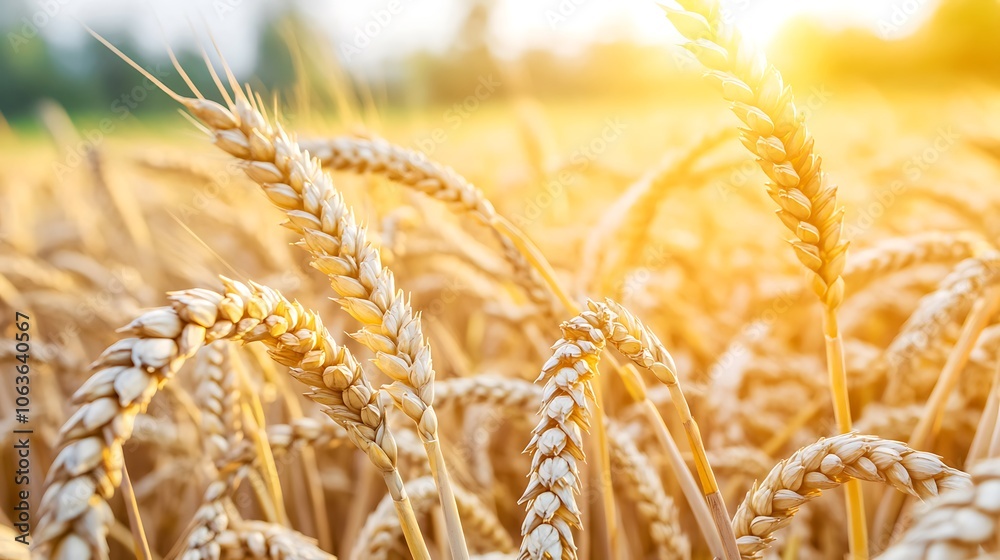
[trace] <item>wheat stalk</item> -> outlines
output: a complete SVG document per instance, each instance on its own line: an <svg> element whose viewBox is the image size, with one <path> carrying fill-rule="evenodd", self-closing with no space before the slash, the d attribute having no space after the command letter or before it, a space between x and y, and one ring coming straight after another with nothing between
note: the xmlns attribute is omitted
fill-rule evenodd
<svg viewBox="0 0 1000 560"><path fill-rule="evenodd" d="M811 287L823 306L823 321L829 377L838 429L842 434L851 431L851 415L847 389L843 341L837 319L837 310L845 296L843 274L848 243L841 239L844 211L837 204L837 187L828 183L821 167L821 160L814 150L814 143L794 102L791 90L785 85L779 72L768 63L763 53L744 40L736 29L724 21L718 0L678 0L681 10L664 7L668 17L682 35L691 41L684 46L710 71L705 76L720 88L723 98L732 103L731 108L747 128L741 130L742 144L758 158L757 162L768 178L767 193L779 207L777 214L781 221L796 237L791 243L797 259L813 273ZM867 533L861 490L856 482L846 486L852 554L867 557Z"/></svg>
<svg viewBox="0 0 1000 560"><path fill-rule="evenodd" d="M104 43L188 109L190 113L209 129L217 146L242 162L244 171L289 218L286 226L304 236L304 245L314 257L312 265L329 276L334 290L342 297L337 302L366 328L354 336L376 353L376 365L394 381L386 389L396 404L416 423L430 460L446 517L452 553L457 560L468 557L458 514L437 435L437 418L433 408L433 371L429 347L424 341L419 318L396 289L392 272L382 266L378 251L368 244L364 228L357 226L349 208L315 158L311 158L278 124L272 125L256 101L244 95L230 75L231 85L237 97L228 108L204 98L186 98L174 93L108 43Z"/></svg>
<svg viewBox="0 0 1000 560"><path fill-rule="evenodd" d="M958 323L987 288L996 284L1000 279L997 271L1000 266L1000 252L991 250L980 255L960 262L950 274L940 282L936 290L921 299L917 307L888 347L880 361L880 367L885 368L888 382L884 397L887 402L899 402L899 395L906 395L905 382L915 360L929 349L939 345L943 334L949 326Z"/></svg>
<svg viewBox="0 0 1000 560"><path fill-rule="evenodd" d="M553 347L553 355L543 366L538 381L545 382L540 420L525 451L533 455L529 484L519 502L526 503L527 512L522 528L521 557L536 559L576 559L576 548L572 533L572 528L580 528L580 512L574 495L579 489L578 461L584 461L581 431L589 429L590 420L587 399L596 400L593 389L600 353L609 342L638 366L651 372L671 389L672 400L688 435L696 460L705 496L710 498L714 519L720 534L728 533L728 520L711 467L708 463L698 427L691 414L676 376L673 360L656 337L623 307L609 300L605 303L589 302L589 309L561 325L563 336Z"/></svg>
<svg viewBox="0 0 1000 560"><path fill-rule="evenodd" d="M722 539L707 503L702 497L703 493L687 465L681 452L658 411L657 406L651 398L635 364L628 364L618 371L632 400L640 405L641 412L652 427L658 441L663 448L672 467L674 474L699 528L713 556L721 558L724 554ZM673 390L666 387L659 387L671 394ZM672 397L665 400L672 402Z"/></svg>
<svg viewBox="0 0 1000 560"><path fill-rule="evenodd" d="M400 545L401 531L397 521L392 514L389 500L383 500L368 518L350 557L357 560L382 560L398 557L404 549ZM474 550L497 551L504 553L513 551L513 543L493 512L490 511L475 497L456 487L456 493L459 509L466 524ZM406 483L406 491L411 497L416 515L420 518L428 517L435 504L435 485L432 477L421 477Z"/></svg>
<svg viewBox="0 0 1000 560"><path fill-rule="evenodd" d="M608 341L637 366L645 369L651 373L670 390L671 401L685 430L693 454L703 493L711 511L712 517L721 538L724 550L729 550L736 545L728 528L729 517L703 443L699 427L692 414L676 373L676 367L672 357L657 337L630 312L619 304L611 300L606 300L606 307L615 319L608 334Z"/></svg>
<svg viewBox="0 0 1000 560"><path fill-rule="evenodd" d="M459 213L472 215L492 229L505 257L511 266L519 283L534 304L548 316L553 316L557 310L551 294L526 258L507 236L501 234L496 225L499 218L495 209L484 193L451 168L429 160L423 153L392 144L382 139L371 139L347 136L300 142L302 148L319 158L324 167L358 174L373 173L382 175L390 180L448 204Z"/></svg>
<svg viewBox="0 0 1000 560"><path fill-rule="evenodd" d="M123 442L131 435L133 419L147 406L159 386L169 380L182 364L204 345L220 339L265 342L273 359L292 368L291 374L314 387L310 397L326 407L324 411L349 431L351 440L382 470L391 493L398 503L401 517L406 517L407 503L395 464L395 445L385 423L385 410L351 354L334 342L317 316L270 289L253 283L248 286L224 278L225 293L196 289L170 293L172 305L147 312L120 330L130 336L110 346L94 363L95 372L72 398L78 407L60 431L60 451L50 469L40 509L34 548L54 558L107 558L106 533L113 518L106 502L120 483ZM418 551L423 541L412 541Z"/></svg>
<svg viewBox="0 0 1000 560"><path fill-rule="evenodd" d="M945 465L933 454L914 450L902 443L867 435L843 434L824 439L796 451L793 455L777 464L761 482L755 483L737 510L732 523L742 557L748 559L760 558L773 538L773 533L789 524L792 517L803 504L819 496L823 490L831 489L854 479L887 484L904 493L924 499L937 495L941 491L968 485L968 475Z"/></svg>

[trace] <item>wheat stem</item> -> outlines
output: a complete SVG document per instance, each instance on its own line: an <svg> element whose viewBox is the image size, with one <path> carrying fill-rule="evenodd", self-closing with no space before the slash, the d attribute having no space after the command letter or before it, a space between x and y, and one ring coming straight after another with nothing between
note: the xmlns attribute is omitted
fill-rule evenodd
<svg viewBox="0 0 1000 560"><path fill-rule="evenodd" d="M693 417L676 372L673 358L655 335L629 311L614 301L606 300L605 304L615 318L609 340L617 349L635 364L648 370L661 382L667 386L671 396L671 401L685 430L694 458L695 467L700 479L703 494L708 504L716 529L722 540L724 557L736 560L739 556L734 536L729 528L729 516L708 457L697 422Z"/></svg>
<svg viewBox="0 0 1000 560"><path fill-rule="evenodd" d="M133 542L136 558L140 560L151 560L151 555L135 496L127 468L123 461L122 468L122 489L131 531L133 536Z"/></svg>
<svg viewBox="0 0 1000 560"><path fill-rule="evenodd" d="M994 455L989 453L996 429L997 422L1000 417L1000 383L1000 360L996 360L990 392L976 428L975 435L969 449L965 463L967 466L974 465L983 459Z"/></svg>
<svg viewBox="0 0 1000 560"><path fill-rule="evenodd" d="M969 359L970 354L979 335L1000 306L1000 287L994 286L988 288L974 304L965 320L958 340L950 353L921 416L909 439L910 446L916 448L926 448L931 444L941 424L942 416L948 399L953 392ZM883 545L887 543L894 528L906 496L890 495L885 498L879 508L876 518L876 526L880 528L879 541Z"/></svg>

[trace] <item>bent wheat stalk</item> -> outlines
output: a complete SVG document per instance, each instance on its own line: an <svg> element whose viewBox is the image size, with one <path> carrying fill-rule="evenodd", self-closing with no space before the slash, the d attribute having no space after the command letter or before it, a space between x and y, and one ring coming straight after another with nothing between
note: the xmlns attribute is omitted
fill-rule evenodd
<svg viewBox="0 0 1000 560"><path fill-rule="evenodd" d="M582 432L589 429L591 420L586 400L597 400L593 390L602 351L609 342L638 366L650 371L670 388L673 402L687 433L700 473L703 493L710 503L716 527L723 539L734 540L728 525L729 519L706 455L697 424L691 415L674 370L673 360L660 343L636 318L618 304L609 300L605 303L589 302L589 309L561 325L563 336L553 347L553 355L543 366L537 382L544 381L541 419L533 431L533 436L525 451L533 455L529 483L519 502L526 503L527 512L522 528L521 557L533 559L575 559L577 555L572 529L581 527L580 511L574 494L579 491L580 476L577 462L584 461Z"/></svg>
<svg viewBox="0 0 1000 560"><path fill-rule="evenodd" d="M517 227L496 213L492 205L479 190L451 169L429 161L422 154L378 140L372 141L349 138L340 138L309 145L316 149L323 163L335 169L348 169L356 172L369 171L381 173L391 179L419 190L430 196L446 201L475 216L493 228L506 256L529 296L549 317L558 316L558 306L552 295L571 313L579 313L579 308L560 287L550 266L538 250ZM616 538L613 497L611 491L607 452L607 439L604 433L603 414L599 408L596 414L601 420L596 428L598 444L601 453L597 461L603 483L601 489L603 500L601 507L605 526L609 533L612 549ZM594 390L600 398L600 386L595 386Z"/></svg>
<svg viewBox="0 0 1000 560"><path fill-rule="evenodd" d="M249 286L223 278L225 293L196 289L170 293L171 306L151 310L120 330L130 336L110 346L93 365L95 372L74 395L77 411L66 421L60 433L60 451L51 465L39 511L39 521L33 546L43 557L79 560L108 557L106 534L114 519L107 502L120 482L123 443L130 437L134 419L148 404L159 388L204 345L216 340L263 341L276 361L292 367L291 373L314 388L309 397L326 406L324 411L348 431L352 440L382 472L397 504L403 526L412 528L408 541L415 558L429 558L409 506L395 464L395 444L385 422L385 409L352 356L326 333L318 316L283 298L278 292L251 282Z"/></svg>
<svg viewBox="0 0 1000 560"><path fill-rule="evenodd" d="M845 296L843 274L848 243L841 239L844 210L837 205L837 187L829 183L821 168L821 160L813 148L813 141L795 105L791 90L785 85L779 72L769 64L763 54L742 38L738 30L724 21L718 0L678 0L681 10L664 7L668 17L681 34L690 40L685 46L708 70L706 77L720 88L723 98L732 103L732 110L747 128L741 130L741 142L753 154L769 180L767 193L779 207L776 215L795 236L791 244L799 261L812 272L812 288L823 306L823 330L826 341L827 363L837 425L841 434L851 431L851 414L848 396L843 343L837 319L837 310ZM852 482L846 487L850 527L851 552L858 558L868 557L867 531L860 485Z"/></svg>
<svg viewBox="0 0 1000 560"><path fill-rule="evenodd" d="M712 514L706 502L702 497L702 493L673 437L659 413L653 401L649 398L645 384L634 364L628 364L618 371L630 397L639 404L643 414L651 426L673 469L674 474L699 528L713 557L721 558L725 555L721 536L715 526Z"/></svg>
<svg viewBox="0 0 1000 560"><path fill-rule="evenodd" d="M732 523L743 559L760 559L774 537L773 533L789 524L792 517L803 504L819 496L823 490L834 488L853 479L888 484L903 493L924 499L935 496L942 491L967 487L968 475L943 464L936 455L911 449L905 444L872 436L844 434L818 441L797 451L790 457L778 463L760 483L755 483L737 510Z"/></svg>
<svg viewBox="0 0 1000 560"><path fill-rule="evenodd" d="M699 476L703 494L708 504L713 520L722 542L724 554L733 554L736 543L728 527L729 515L707 455L698 425L693 417L676 373L676 367L672 357L656 336L629 311L619 304L609 299L604 303L614 318L607 340L637 366L646 369L669 388L672 403L685 430Z"/></svg>
<svg viewBox="0 0 1000 560"><path fill-rule="evenodd" d="M516 278L531 300L549 318L557 316L558 306L551 293L526 258L496 226L498 215L492 204L480 190L452 169L429 160L423 153L392 144L382 139L370 139L354 137L337 137L323 140L299 141L302 148L319 158L324 167L341 171L381 174L390 180L414 189L432 198L445 202L461 213L470 214L492 229L505 257L512 267Z"/></svg>
<svg viewBox="0 0 1000 560"><path fill-rule="evenodd" d="M313 255L312 265L329 277L333 288L341 297L336 301L365 327L353 336L376 354L376 364L393 382L385 388L397 406L415 422L429 458L445 515L451 552L455 560L468 560L468 553L454 496L438 438L437 417L433 407L433 388L434 376L429 345L425 343L419 317L396 288L393 273L382 265L378 250L368 243L365 229L356 223L350 209L317 159L312 157L277 123L272 123L248 87L245 95L229 70L225 68L235 99L231 98L205 54L206 63L229 107L204 98L174 59L175 67L195 94L195 98L184 97L171 90L104 39L93 34L104 44L188 110L206 129L218 147L238 160L249 178L259 185L272 203L284 211L289 219L285 226L304 236L303 246Z"/></svg>

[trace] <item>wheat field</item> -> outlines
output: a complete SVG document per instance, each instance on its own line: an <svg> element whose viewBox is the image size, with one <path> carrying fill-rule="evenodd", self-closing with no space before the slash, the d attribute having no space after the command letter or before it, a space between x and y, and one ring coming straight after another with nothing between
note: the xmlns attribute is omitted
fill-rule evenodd
<svg viewBox="0 0 1000 560"><path fill-rule="evenodd" d="M0 555L3 559L624 559L1000 558L1000 134L1000 90L985 79L910 89L792 81L731 20L717 0L678 0L651 11L685 40L674 51L677 88L626 103L596 96L553 100L533 93L510 65L502 75L473 75L474 93L448 106L389 107L336 66L321 86L299 77L292 92L270 92L266 83L236 79L221 53L172 61L170 83L94 30L92 41L186 117L171 113L116 130L116 123L83 124L56 102L41 103L28 130L4 121L0 167L1 426ZM308 107L318 88L335 101L335 115Z"/></svg>

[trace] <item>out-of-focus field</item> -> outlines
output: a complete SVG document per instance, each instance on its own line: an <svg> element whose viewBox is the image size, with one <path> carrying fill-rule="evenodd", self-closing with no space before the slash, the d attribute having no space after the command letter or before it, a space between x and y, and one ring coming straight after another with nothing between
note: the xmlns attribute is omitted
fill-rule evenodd
<svg viewBox="0 0 1000 560"><path fill-rule="evenodd" d="M676 89L645 97L553 99L514 92L466 98L467 106L371 107L351 101L349 113L320 112L283 100L286 127L302 141L342 136L379 137L451 167L485 193L496 209L533 240L574 302L611 297L642 319L670 351L730 512L735 512L749 488L795 450L837 433L827 376L821 310L764 188L765 176L738 140L737 121L714 90L683 75ZM368 360L373 355L349 336L359 324L333 301L327 276L310 267L298 233L278 226L285 218L208 136L178 115L104 122L106 115L73 115L50 103L30 123L0 130L0 335L13 339L15 310L31 316L32 477L23 488L6 475L0 486L0 526L10 527L21 489L29 489L31 510L38 512L48 470L75 406L70 398L92 373L87 366L121 337L116 331L146 309L167 305L166 292L192 288L219 289L218 275L268 286L318 312L334 338L357 354L376 387L387 380ZM955 345L968 311L983 294L953 301L954 310L907 327L907 321L966 258L991 256L1000 234L1000 90L987 82L967 80L914 88L837 81L791 85L845 214L844 235L851 242L840 322L856 431L907 442ZM456 486L473 497L495 531L466 531L474 553L511 553L519 547L524 509L518 503L532 459L520 453L530 439L540 401L523 404L454 393L447 383L477 375L534 381L571 313L549 318L523 291L486 226L375 172L360 174L332 171L333 180L420 316L446 398L437 406L446 460ZM230 505L243 518L285 523L343 558L407 557L401 533L377 551L370 524L386 491L377 473L260 346L232 346L230 369L240 372L236 395L247 440L266 433L275 457L255 464ZM220 477L207 451L213 444L203 418L216 401L205 397L203 355L178 373L137 419L123 454L153 558L166 558L198 512L207 485ZM624 558L711 557L671 466L643 412L604 360L602 382L610 438L635 444L651 478L638 485L611 454ZM1000 324L993 312L967 356L929 451L963 471L994 450ZM832 490L800 510L767 553L785 558L842 558L847 551L845 506L840 490ZM428 473L416 434L403 414L390 413L405 482ZM582 557L598 559L596 472L584 470ZM692 469L694 461L666 388L644 372L649 394ZM116 518L109 538L111 558L131 558L133 544L126 501L118 491L110 503ZM885 547L873 518L892 486L869 484L864 489L874 551ZM16 463L12 415L0 416L2 472ZM436 559L445 540L442 519L430 512L418 518ZM294 429L325 433L305 445L281 447ZM17 398L4 371L0 410L8 411ZM3 368L15 367L18 354L5 342L0 355ZM268 465L282 485L284 506L275 505ZM920 342L901 355L893 349L916 329ZM655 531L669 531L677 548L669 548ZM648 497L664 495L651 516Z"/></svg>

